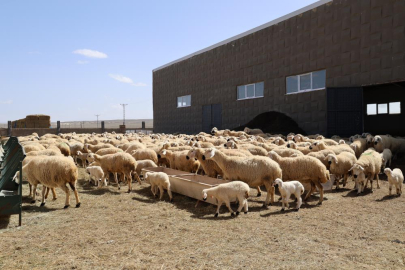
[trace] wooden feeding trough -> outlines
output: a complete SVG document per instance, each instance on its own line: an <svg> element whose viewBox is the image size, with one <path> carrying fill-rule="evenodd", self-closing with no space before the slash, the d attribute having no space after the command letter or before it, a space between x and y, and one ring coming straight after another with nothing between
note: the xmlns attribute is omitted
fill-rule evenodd
<svg viewBox="0 0 405 270"><path fill-rule="evenodd" d="M181 194L198 200L202 200L202 190L216 186L223 183L228 183L229 181L199 175L193 174L187 172L161 167L153 167L149 168L146 168L141 171L144 176L146 172L164 172L169 176L169 180L171 185L171 191L175 193ZM211 204L217 205L216 199L208 197L206 201Z"/></svg>

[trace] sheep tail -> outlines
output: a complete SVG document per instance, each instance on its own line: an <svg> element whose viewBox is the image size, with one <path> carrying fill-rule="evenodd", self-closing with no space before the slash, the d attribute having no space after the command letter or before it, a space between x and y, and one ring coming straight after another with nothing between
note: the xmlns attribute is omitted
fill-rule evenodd
<svg viewBox="0 0 405 270"><path fill-rule="evenodd" d="M245 197L247 200L249 196L249 192L247 190L245 193Z"/></svg>

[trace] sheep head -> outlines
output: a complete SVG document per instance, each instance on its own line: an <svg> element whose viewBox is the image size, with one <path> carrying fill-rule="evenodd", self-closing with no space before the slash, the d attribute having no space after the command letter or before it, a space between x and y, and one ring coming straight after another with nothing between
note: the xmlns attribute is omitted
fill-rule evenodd
<svg viewBox="0 0 405 270"><path fill-rule="evenodd" d="M207 199L208 193L207 195L208 190L207 189L203 189L205 190L202 190L202 196L204 201L208 200Z"/></svg>
<svg viewBox="0 0 405 270"><path fill-rule="evenodd" d="M338 160L336 156L337 155L332 154L328 154L325 158L325 160L327 160L329 164L332 164L333 161L335 164L338 164Z"/></svg>
<svg viewBox="0 0 405 270"><path fill-rule="evenodd" d="M388 176L392 174L392 170L389 168L385 168L384 171L384 173Z"/></svg>
<svg viewBox="0 0 405 270"><path fill-rule="evenodd" d="M283 181L279 178L277 178L273 183L273 187L277 188L281 188L282 187Z"/></svg>
<svg viewBox="0 0 405 270"><path fill-rule="evenodd" d="M379 145L377 144L382 143L382 139L381 136L375 136L372 141L372 143L375 145Z"/></svg>
<svg viewBox="0 0 405 270"><path fill-rule="evenodd" d="M202 157L203 160L210 159L212 159L214 157L217 150L214 148L211 148L207 149L204 153Z"/></svg>
<svg viewBox="0 0 405 270"><path fill-rule="evenodd" d="M348 172L353 171L353 176L356 180L356 178L362 179L365 179L365 168L364 168L360 165L356 164L349 170L350 171Z"/></svg>

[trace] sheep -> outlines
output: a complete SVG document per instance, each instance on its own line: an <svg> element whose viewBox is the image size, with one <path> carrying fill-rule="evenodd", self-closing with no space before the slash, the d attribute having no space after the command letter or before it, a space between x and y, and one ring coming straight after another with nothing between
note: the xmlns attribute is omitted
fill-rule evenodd
<svg viewBox="0 0 405 270"><path fill-rule="evenodd" d="M113 154L121 152L123 152L123 150L118 148L104 148L99 150L98 151L94 153L101 156L103 156L109 154Z"/></svg>
<svg viewBox="0 0 405 270"><path fill-rule="evenodd" d="M67 145L70 147L70 153L72 157L73 157L75 162L77 163L77 152L80 151L82 152L84 147L84 145L82 143L78 142L70 144Z"/></svg>
<svg viewBox="0 0 405 270"><path fill-rule="evenodd" d="M253 135L264 134L264 132L260 129L251 129L247 127L245 127L244 130L245 133L249 135Z"/></svg>
<svg viewBox="0 0 405 270"><path fill-rule="evenodd" d="M115 147L109 144L96 144L98 145L85 144L83 150L83 152L87 153L90 152L94 153L101 149L109 148L113 148Z"/></svg>
<svg viewBox="0 0 405 270"><path fill-rule="evenodd" d="M78 170L74 163L74 161L70 158L59 156L42 156L39 158L34 158L24 165L22 169L23 173L33 185L33 199L35 202L36 190L36 186L40 183L47 187L52 188L59 187L66 192L65 208L68 208L70 204L70 197L69 190L66 184L68 184L74 192L76 200L76 208L80 207L81 204L76 187L76 183L78 178ZM45 196L46 188L42 188L42 195L41 206L45 206Z"/></svg>
<svg viewBox="0 0 405 270"><path fill-rule="evenodd" d="M217 178L219 176L217 175L222 175L222 171L218 165L217 164L217 163L212 160L204 160L202 157L204 153L204 149L202 149L196 148L198 149L193 149L189 151L186 157L188 159L190 159L197 158L200 163L203 170L205 174L209 177Z"/></svg>
<svg viewBox="0 0 405 270"><path fill-rule="evenodd" d="M329 172L326 168L321 161L313 157L308 156L288 157L283 158L275 152L271 151L268 156L273 160L278 163L283 173L283 177L278 177L286 181L291 180L306 181L310 181L311 185L311 190L306 194L305 201L315 190L315 186L319 189L320 197L318 204L322 204L323 200L323 187L320 183L325 183L330 180Z"/></svg>
<svg viewBox="0 0 405 270"><path fill-rule="evenodd" d="M88 157L100 163L102 169L104 173L104 179L110 173L114 173L115 180L118 186L118 189L120 189L120 185L118 181L117 174L119 173L124 174L128 181L128 193L132 192L131 191L131 181L132 183L131 173L135 172L135 177L141 185L141 181L139 177L136 173L136 169L137 163L135 159L131 155L127 153L121 153L111 154L103 156L100 156L96 154L90 153Z"/></svg>
<svg viewBox="0 0 405 270"><path fill-rule="evenodd" d="M374 137L373 141L374 147L377 152L382 153L384 149L389 149L391 150L393 155L395 156L399 153L405 152L405 139L395 138L385 135L378 135Z"/></svg>
<svg viewBox="0 0 405 270"><path fill-rule="evenodd" d="M151 149L145 148L147 149L142 149L134 150L131 152L129 153L137 160L151 160L156 163L158 163L158 157L155 151Z"/></svg>
<svg viewBox="0 0 405 270"><path fill-rule="evenodd" d="M186 157L188 153L188 151L187 150L183 151L174 151L163 149L158 156L159 158L161 157L165 157L169 160L170 168L177 170L185 171L188 172L195 173L199 170L200 164L199 162L193 159L187 159Z"/></svg>
<svg viewBox="0 0 405 270"><path fill-rule="evenodd" d="M229 157L215 148L211 149L208 149L204 152L203 159L211 159L215 161L221 169L223 173L223 178L226 180L240 180L252 187L265 186L267 192L267 196L263 206L268 207L271 198L271 203L274 203L274 187L272 187L273 181L277 178L281 178L282 174L280 166L275 162L265 157L254 156L250 157Z"/></svg>
<svg viewBox="0 0 405 270"><path fill-rule="evenodd" d="M93 178L96 186L97 184L100 189L104 183L104 186L107 186L107 182L105 178L104 177L104 173L101 167L99 166L89 166L86 168L86 172L89 174L90 178L89 181L90 183Z"/></svg>
<svg viewBox="0 0 405 270"><path fill-rule="evenodd" d="M318 159L325 165L328 170L330 166L328 161L324 158L329 154L333 154L335 153L331 150L327 149L316 152L311 152L306 155L309 156L314 157Z"/></svg>
<svg viewBox="0 0 405 270"><path fill-rule="evenodd" d="M147 172L144 177L146 181L149 181L153 195L155 198L157 195L157 187L160 191L160 198L158 199L162 200L164 189L166 189L168 194L170 198L170 202L174 201L173 200L172 192L171 191L169 178L167 174L162 172Z"/></svg>
<svg viewBox="0 0 405 270"><path fill-rule="evenodd" d="M396 193L399 197L402 193L402 184L404 180L404 177L402 172L400 169L396 169L392 170L388 168L387 167L384 171L384 172L387 176L389 184L389 195L391 195L392 190L392 186L395 186L396 190Z"/></svg>
<svg viewBox="0 0 405 270"><path fill-rule="evenodd" d="M26 145L22 148L24 148L25 153L28 153L32 151L37 151L46 150L46 148L40 144L28 144L30 145Z"/></svg>
<svg viewBox="0 0 405 270"><path fill-rule="evenodd" d="M288 209L289 207L289 201L291 194L294 194L297 200L296 211L300 211L299 210L302 204L302 200L301 196L304 192L305 190L303 185L298 181L294 181L284 182L279 178L278 178L274 181L273 185L276 189L278 187L280 193L282 198L282 207L281 211L284 211L286 205Z"/></svg>
<svg viewBox="0 0 405 270"><path fill-rule="evenodd" d="M339 189L339 182L341 177L343 176L344 180L343 181L343 187L345 187L347 182L347 179L349 171L355 163L356 163L357 159L355 155L347 152L343 152L338 155L332 154L328 154L325 160L327 160L330 166L330 173L335 175L336 177L336 189Z"/></svg>
<svg viewBox="0 0 405 270"><path fill-rule="evenodd" d="M30 151L32 152L26 153L27 158L29 156L63 156L59 150L49 149L45 149L47 150L34 151Z"/></svg>
<svg viewBox="0 0 405 270"><path fill-rule="evenodd" d="M233 201L238 200L239 204L238 210L236 211L236 217L244 207L244 213L247 214L248 212L248 203L247 199L248 199L250 190L249 185L241 181L232 181L232 182L220 184L214 187L202 190L202 196L204 201L206 201L208 196L216 197L217 201L217 210L214 217L218 217L220 208L224 202L231 214L231 216L235 216L235 214L230 205L230 202Z"/></svg>
<svg viewBox="0 0 405 270"><path fill-rule="evenodd" d="M295 142L288 142L286 146L288 148L294 149L299 151L303 153L305 155L306 155L312 151L307 147L302 147L298 146Z"/></svg>
<svg viewBox="0 0 405 270"><path fill-rule="evenodd" d="M350 145L350 146L354 151L357 158L359 158L363 152L367 149L367 141L363 138L357 138L353 140L353 141Z"/></svg>
<svg viewBox="0 0 405 270"><path fill-rule="evenodd" d="M358 195L364 191L364 189L367 185L368 181L370 181L371 187L371 192L373 192L373 181L375 176L377 179L377 188L380 188L379 181L379 174L381 169L382 163L382 159L380 155L376 152L374 148L370 148L365 152L363 153L357 161L352 167L349 171L353 171L353 176L355 180L356 184L357 192Z"/></svg>
<svg viewBox="0 0 405 270"><path fill-rule="evenodd" d="M390 149L384 149L382 153L380 154L382 159L382 170L383 170L387 167L387 163L389 167L391 167L392 153Z"/></svg>
<svg viewBox="0 0 405 270"><path fill-rule="evenodd" d="M249 144L241 144L238 146L235 141L229 141L223 145L225 146L223 147L233 149L237 149L241 148L247 150L253 154L253 155L260 156L267 156L268 153L264 148Z"/></svg>
<svg viewBox="0 0 405 270"><path fill-rule="evenodd" d="M282 147L278 147L274 149L273 150L271 150L275 152L282 157L290 157L295 154L298 156L303 156L304 154L300 151L295 149Z"/></svg>
<svg viewBox="0 0 405 270"><path fill-rule="evenodd" d="M146 168L155 167L159 167L151 160L138 160L137 163L136 172L138 176L141 176L142 172L142 169Z"/></svg>
<svg viewBox="0 0 405 270"><path fill-rule="evenodd" d="M328 146L322 141L314 141L309 148L310 149L314 152L326 149L330 149L331 150L337 155L341 153L342 152L348 152L354 154L356 154L355 153L352 148L348 145L345 144L341 145L336 145Z"/></svg>

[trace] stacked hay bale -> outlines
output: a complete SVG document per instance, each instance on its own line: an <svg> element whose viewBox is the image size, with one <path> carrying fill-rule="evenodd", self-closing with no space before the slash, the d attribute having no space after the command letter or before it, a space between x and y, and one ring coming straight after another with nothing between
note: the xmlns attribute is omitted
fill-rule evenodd
<svg viewBox="0 0 405 270"><path fill-rule="evenodd" d="M27 128L49 128L51 125L50 116L46 115L36 114L38 115L27 115L25 119L26 127Z"/></svg>

